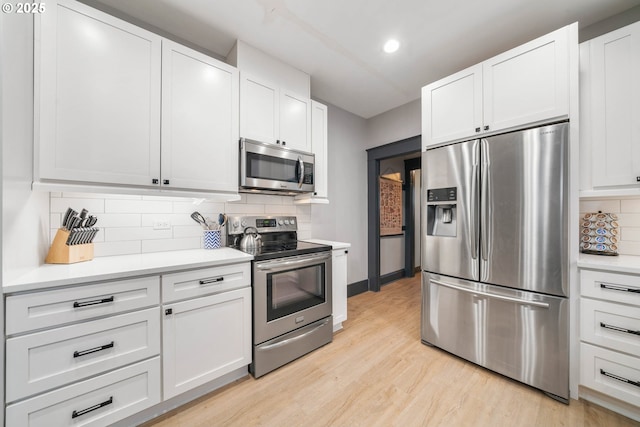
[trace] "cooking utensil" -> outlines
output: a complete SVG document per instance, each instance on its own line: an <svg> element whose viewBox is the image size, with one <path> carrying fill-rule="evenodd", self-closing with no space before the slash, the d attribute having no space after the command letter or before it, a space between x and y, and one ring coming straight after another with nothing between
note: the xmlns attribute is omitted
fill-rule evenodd
<svg viewBox="0 0 640 427"><path fill-rule="evenodd" d="M206 222L207 228L209 230L219 231L220 227L217 222L210 218L206 218Z"/></svg>
<svg viewBox="0 0 640 427"><path fill-rule="evenodd" d="M223 213L220 213L218 216L218 223L220 227L221 228L226 225L227 221L227 215Z"/></svg>
<svg viewBox="0 0 640 427"><path fill-rule="evenodd" d="M206 220L199 212L195 211L190 215L192 219L201 225L204 229L208 229L208 226Z"/></svg>
<svg viewBox="0 0 640 427"><path fill-rule="evenodd" d="M261 237L258 231L255 227L246 227L242 238L240 242L240 246L241 250L251 250L256 248L260 246L261 242Z"/></svg>

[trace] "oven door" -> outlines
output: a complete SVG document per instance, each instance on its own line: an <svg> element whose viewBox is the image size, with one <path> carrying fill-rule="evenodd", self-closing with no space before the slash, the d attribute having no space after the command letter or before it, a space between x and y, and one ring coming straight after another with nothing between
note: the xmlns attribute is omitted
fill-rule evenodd
<svg viewBox="0 0 640 427"><path fill-rule="evenodd" d="M262 143L255 141L243 139L241 143L240 186L244 188L299 192L314 192L314 154L286 148L271 144Z"/></svg>
<svg viewBox="0 0 640 427"><path fill-rule="evenodd" d="M332 280L331 251L307 255L288 257L265 261L255 261L254 266L253 300L254 308L254 344L258 344L319 320L331 315L332 309Z"/></svg>

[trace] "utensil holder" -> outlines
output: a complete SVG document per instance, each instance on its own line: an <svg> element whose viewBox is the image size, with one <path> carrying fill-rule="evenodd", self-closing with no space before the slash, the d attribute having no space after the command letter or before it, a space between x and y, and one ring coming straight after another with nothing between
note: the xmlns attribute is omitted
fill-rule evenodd
<svg viewBox="0 0 640 427"><path fill-rule="evenodd" d="M68 264L92 260L94 256L94 247L93 243L74 245L67 245L66 243L70 233L68 230L59 228L55 236L53 242L45 259L45 263L56 264Z"/></svg>
<svg viewBox="0 0 640 427"><path fill-rule="evenodd" d="M221 234L220 230L205 230L203 233L203 245L204 249L215 249L221 247Z"/></svg>

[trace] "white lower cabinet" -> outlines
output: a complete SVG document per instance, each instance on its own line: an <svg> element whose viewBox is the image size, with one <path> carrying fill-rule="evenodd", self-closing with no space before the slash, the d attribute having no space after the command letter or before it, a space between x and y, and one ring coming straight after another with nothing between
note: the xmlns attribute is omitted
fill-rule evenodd
<svg viewBox="0 0 640 427"><path fill-rule="evenodd" d="M580 273L580 397L600 404L640 422L640 293L640 276L631 274L623 274L604 271L583 269ZM600 396L591 392L596 391Z"/></svg>
<svg viewBox="0 0 640 427"><path fill-rule="evenodd" d="M334 332L342 328L342 322L347 321L347 262L348 250L343 248L344 249L334 249L332 252L332 280L333 284L332 291L333 302L332 306L334 327Z"/></svg>
<svg viewBox="0 0 640 427"><path fill-rule="evenodd" d="M244 288L169 304L163 306L163 385L164 399L168 399L251 363L251 287Z"/></svg>
<svg viewBox="0 0 640 427"><path fill-rule="evenodd" d="M6 427L28 427L106 426L160 402L160 358L156 357L151 359L122 368L112 372L67 386L45 394L10 405L6 408Z"/></svg>
<svg viewBox="0 0 640 427"><path fill-rule="evenodd" d="M11 367L7 372L6 400L12 401L48 390L147 358L158 355L160 351L160 330L159 307L145 310L35 333L8 339L6 345L7 353L6 357L7 365Z"/></svg>

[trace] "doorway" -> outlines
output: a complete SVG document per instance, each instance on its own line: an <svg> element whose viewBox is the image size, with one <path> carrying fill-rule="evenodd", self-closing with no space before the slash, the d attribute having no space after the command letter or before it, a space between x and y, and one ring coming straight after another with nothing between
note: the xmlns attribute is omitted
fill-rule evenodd
<svg viewBox="0 0 640 427"><path fill-rule="evenodd" d="M412 276L415 265L415 227L412 223L407 231L407 223L403 226L405 262L401 270L390 275L381 276L380 198L380 189L379 178L381 174L380 164L382 160L400 157L411 158L417 158L413 161L420 162L421 142L421 135L367 150L368 214L368 290L378 292L383 284L401 277ZM416 203L407 190L412 186L407 185L403 187L404 201L403 211L408 213L407 203ZM413 162L409 167L409 173L405 176L410 176L410 171L418 169ZM409 262L409 267L407 267L407 257L414 257ZM406 248L409 243L413 248ZM407 164L405 164L405 172L407 169Z"/></svg>

